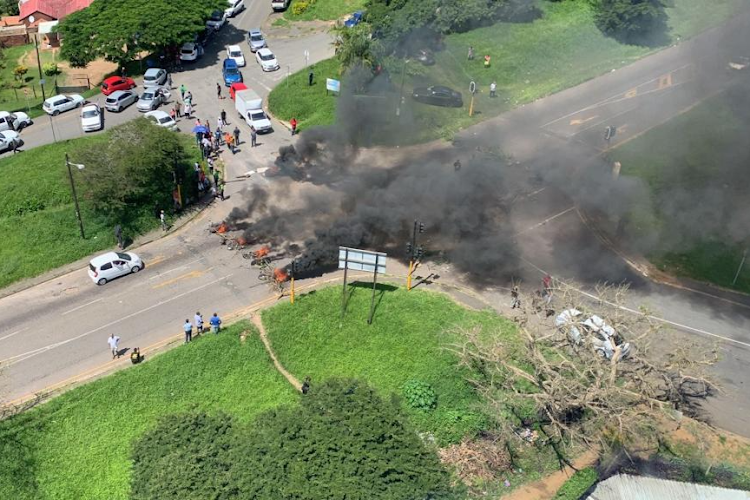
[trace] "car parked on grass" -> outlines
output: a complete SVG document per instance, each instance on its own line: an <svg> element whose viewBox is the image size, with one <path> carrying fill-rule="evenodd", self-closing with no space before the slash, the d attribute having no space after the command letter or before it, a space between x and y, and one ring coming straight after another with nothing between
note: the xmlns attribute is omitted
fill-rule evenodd
<svg viewBox="0 0 750 500"><path fill-rule="evenodd" d="M227 0L228 6L224 11L227 18L235 16L247 8L245 6L244 0Z"/></svg>
<svg viewBox="0 0 750 500"><path fill-rule="evenodd" d="M130 90L120 90L115 92L114 92L107 97L104 104L106 110L114 112L119 112L136 102L138 98L137 94Z"/></svg>
<svg viewBox="0 0 750 500"><path fill-rule="evenodd" d="M157 68L150 68L145 72L144 77L143 86L145 87L160 86L165 84L169 75L165 69Z"/></svg>
<svg viewBox="0 0 750 500"><path fill-rule="evenodd" d="M81 124L83 132L88 132L101 130L103 128L104 124L102 111L98 105L94 103L91 103L84 106L81 110Z"/></svg>
<svg viewBox="0 0 750 500"><path fill-rule="evenodd" d="M414 88L412 95L413 99L419 102L438 106L455 107L459 107L463 106L462 97L461 93L444 86L435 86Z"/></svg>
<svg viewBox="0 0 750 500"><path fill-rule="evenodd" d="M144 266L143 262L140 257L131 252L110 252L96 257L90 261L88 273L93 282L99 285L103 285L116 278L129 274L139 272Z"/></svg>
<svg viewBox="0 0 750 500"><path fill-rule="evenodd" d="M166 103L172 95L165 87L147 87L139 97L137 107L138 111L145 112L151 111L157 109L162 104Z"/></svg>
<svg viewBox="0 0 750 500"><path fill-rule="evenodd" d="M364 11L357 11L352 14L344 23L344 27L350 28L354 27L359 24L362 20L364 16Z"/></svg>
<svg viewBox="0 0 750 500"><path fill-rule="evenodd" d="M62 112L82 106L86 100L81 95L75 94L60 94L46 99L43 104L43 110L49 114L55 116Z"/></svg>
<svg viewBox="0 0 750 500"><path fill-rule="evenodd" d="M263 48L256 51L256 60L261 67L261 69L265 72L278 70L280 66L271 50L267 48Z"/></svg>
<svg viewBox="0 0 750 500"><path fill-rule="evenodd" d="M251 29L248 33L248 43L252 52L254 53L258 50L267 47L267 43L260 29Z"/></svg>
<svg viewBox="0 0 750 500"><path fill-rule="evenodd" d="M16 148L21 146L23 142L18 133L14 131L5 131L0 133L0 150L5 151L12 150Z"/></svg>
<svg viewBox="0 0 750 500"><path fill-rule="evenodd" d="M223 68L222 72L224 81L226 86L229 86L234 83L243 81L242 75L236 62L232 59L225 59L223 62Z"/></svg>
<svg viewBox="0 0 750 500"><path fill-rule="evenodd" d="M177 124L175 120L167 113L163 111L158 110L147 112L144 116L145 118L151 121L155 124L161 127L167 128L171 130L177 130Z"/></svg>
<svg viewBox="0 0 750 500"><path fill-rule="evenodd" d="M245 59L240 47L237 45L231 45L226 47L226 52L227 58L234 60L238 67L245 67L246 63Z"/></svg>
<svg viewBox="0 0 750 500"><path fill-rule="evenodd" d="M32 119L25 113L19 112L10 113L5 111L0 111L0 131L9 130L19 131L33 123Z"/></svg>
<svg viewBox="0 0 750 500"><path fill-rule="evenodd" d="M118 90L129 90L137 87L135 82L131 77L112 76L105 79L101 84L100 88L103 95L107 96Z"/></svg>
<svg viewBox="0 0 750 500"><path fill-rule="evenodd" d="M219 31L223 27L226 22L227 17L224 11L216 10L212 12L210 17L206 23L206 27L215 31Z"/></svg>
<svg viewBox="0 0 750 500"><path fill-rule="evenodd" d="M180 50L180 60L183 62L192 62L196 61L199 57L203 55L203 48L199 44L191 42L183 44Z"/></svg>

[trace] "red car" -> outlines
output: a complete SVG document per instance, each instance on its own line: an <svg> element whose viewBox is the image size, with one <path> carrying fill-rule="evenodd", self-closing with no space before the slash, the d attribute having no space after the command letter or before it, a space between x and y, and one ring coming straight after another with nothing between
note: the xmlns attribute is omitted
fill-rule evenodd
<svg viewBox="0 0 750 500"><path fill-rule="evenodd" d="M136 84L133 79L128 77L113 76L104 80L101 85L101 92L105 95L109 95L114 92L118 90L129 90L135 88Z"/></svg>

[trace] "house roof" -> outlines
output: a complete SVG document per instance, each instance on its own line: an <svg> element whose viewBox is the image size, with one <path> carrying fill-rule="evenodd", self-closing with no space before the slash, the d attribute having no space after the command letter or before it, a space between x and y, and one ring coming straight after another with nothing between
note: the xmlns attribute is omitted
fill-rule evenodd
<svg viewBox="0 0 750 500"><path fill-rule="evenodd" d="M750 492L734 490L711 486L665 480L648 477L639 477L621 474L612 477L598 484L595 489L587 498L591 500L616 500L627 499L650 500L676 499L685 500L750 500Z"/></svg>
<svg viewBox="0 0 750 500"><path fill-rule="evenodd" d="M22 24L21 19L20 21L20 16L5 16L1 18L0 19L0 23L4 26L17 26Z"/></svg>
<svg viewBox="0 0 750 500"><path fill-rule="evenodd" d="M20 12L20 19L25 19L37 12L42 13L59 20L72 13L85 8L89 6L93 0L22 0L19 6Z"/></svg>

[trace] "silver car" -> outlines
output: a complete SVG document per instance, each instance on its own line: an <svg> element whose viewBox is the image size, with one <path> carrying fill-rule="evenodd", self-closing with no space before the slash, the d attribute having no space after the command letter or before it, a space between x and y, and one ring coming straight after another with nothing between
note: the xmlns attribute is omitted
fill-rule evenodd
<svg viewBox="0 0 750 500"><path fill-rule="evenodd" d="M137 101L138 97L137 94L129 90L118 90L107 96L104 106L108 111L119 112L127 107Z"/></svg>
<svg viewBox="0 0 750 500"><path fill-rule="evenodd" d="M16 131L6 131L0 132L0 150L5 151L14 149L15 147L19 147L24 143Z"/></svg>
<svg viewBox="0 0 750 500"><path fill-rule="evenodd" d="M166 103L171 96L170 92L163 87L148 87L143 92L139 98L137 106L138 111L143 112L151 111L157 109L162 104Z"/></svg>
<svg viewBox="0 0 750 500"><path fill-rule="evenodd" d="M166 70L159 68L150 68L145 72L144 76L143 87L160 86L166 83L168 74Z"/></svg>
<svg viewBox="0 0 750 500"><path fill-rule="evenodd" d="M267 43L260 29L251 29L248 33L248 43L253 53L260 49L267 47Z"/></svg>

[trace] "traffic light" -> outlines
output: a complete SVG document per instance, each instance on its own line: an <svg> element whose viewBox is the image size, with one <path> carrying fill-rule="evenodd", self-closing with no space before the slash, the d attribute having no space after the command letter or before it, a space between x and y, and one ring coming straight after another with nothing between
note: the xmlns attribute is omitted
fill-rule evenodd
<svg viewBox="0 0 750 500"><path fill-rule="evenodd" d="M408 256L412 256L413 248L412 243L408 242L407 245L406 252Z"/></svg>
<svg viewBox="0 0 750 500"><path fill-rule="evenodd" d="M416 251L416 257L417 259L421 259L423 257L424 253L423 247L421 246L419 246Z"/></svg>
<svg viewBox="0 0 750 500"><path fill-rule="evenodd" d="M424 233L425 229L425 224L421 222L419 224L419 233Z"/></svg>

